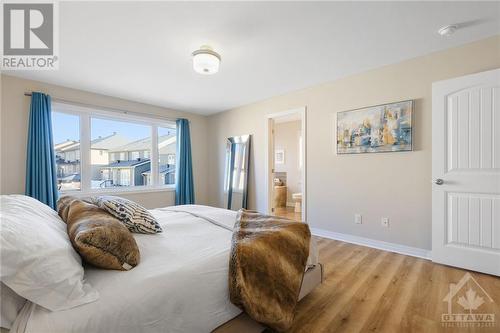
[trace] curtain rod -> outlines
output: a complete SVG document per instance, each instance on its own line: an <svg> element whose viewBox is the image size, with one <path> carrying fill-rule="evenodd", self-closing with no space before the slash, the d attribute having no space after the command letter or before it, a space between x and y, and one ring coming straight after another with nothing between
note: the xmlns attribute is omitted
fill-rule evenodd
<svg viewBox="0 0 500 333"><path fill-rule="evenodd" d="M153 114L137 112L119 109L107 107L100 106L86 103L73 101L68 100L51 96L51 100L58 102L70 104L90 108L95 108L107 111L110 111L125 114L135 115L140 117L144 117L144 116L158 119L170 121L174 122L180 118L165 117ZM32 92L25 92L23 96L32 96ZM188 119L189 123L192 122Z"/></svg>

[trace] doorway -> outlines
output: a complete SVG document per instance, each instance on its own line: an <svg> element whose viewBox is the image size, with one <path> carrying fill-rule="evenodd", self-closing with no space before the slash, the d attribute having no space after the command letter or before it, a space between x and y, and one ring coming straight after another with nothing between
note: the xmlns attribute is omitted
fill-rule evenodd
<svg viewBox="0 0 500 333"><path fill-rule="evenodd" d="M295 109L268 115L266 124L268 136L267 145L267 171L266 169L268 196L268 214L278 216L285 217L297 221L306 221L306 117L306 107Z"/></svg>

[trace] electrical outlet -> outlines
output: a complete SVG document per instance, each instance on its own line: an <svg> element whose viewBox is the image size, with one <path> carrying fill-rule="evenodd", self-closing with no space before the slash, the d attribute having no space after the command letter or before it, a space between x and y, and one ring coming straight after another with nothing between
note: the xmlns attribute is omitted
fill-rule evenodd
<svg viewBox="0 0 500 333"><path fill-rule="evenodd" d="M362 215L360 214L355 214L354 222L357 224L362 224Z"/></svg>
<svg viewBox="0 0 500 333"><path fill-rule="evenodd" d="M389 218L385 217L381 219L381 224L382 226L387 228L388 226L389 228Z"/></svg>

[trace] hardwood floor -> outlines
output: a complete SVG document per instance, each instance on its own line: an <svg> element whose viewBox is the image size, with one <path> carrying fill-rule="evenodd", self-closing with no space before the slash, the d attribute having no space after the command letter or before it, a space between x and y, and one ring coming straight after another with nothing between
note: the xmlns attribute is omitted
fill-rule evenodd
<svg viewBox="0 0 500 333"><path fill-rule="evenodd" d="M442 314L447 313L447 303L443 301L449 291L449 284L459 282L467 271L433 263L430 261L328 239L317 238L321 261L324 266L324 283L299 303L294 324L289 332L459 332L500 332L500 278L471 271L472 276L494 301L492 303L472 279L468 281L453 300L452 313L469 313L457 301L460 296L464 297L462 304L476 305L480 303L479 296L485 302L471 313L494 314L494 327L443 327L441 320ZM476 297L466 297L465 292L470 288L477 292Z"/></svg>
<svg viewBox="0 0 500 333"><path fill-rule="evenodd" d="M302 219L301 213L297 213L295 212L293 207L285 207L281 208L275 208L274 215L287 218L300 222Z"/></svg>

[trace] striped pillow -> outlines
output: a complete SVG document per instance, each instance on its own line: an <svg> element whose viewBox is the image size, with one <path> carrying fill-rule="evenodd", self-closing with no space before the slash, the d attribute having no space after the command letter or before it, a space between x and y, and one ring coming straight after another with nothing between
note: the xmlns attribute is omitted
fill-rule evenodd
<svg viewBox="0 0 500 333"><path fill-rule="evenodd" d="M147 234L161 233L163 229L149 211L140 205L134 202L124 198L113 196L100 196L96 197L92 197L90 202L107 211L121 221L131 232Z"/></svg>

